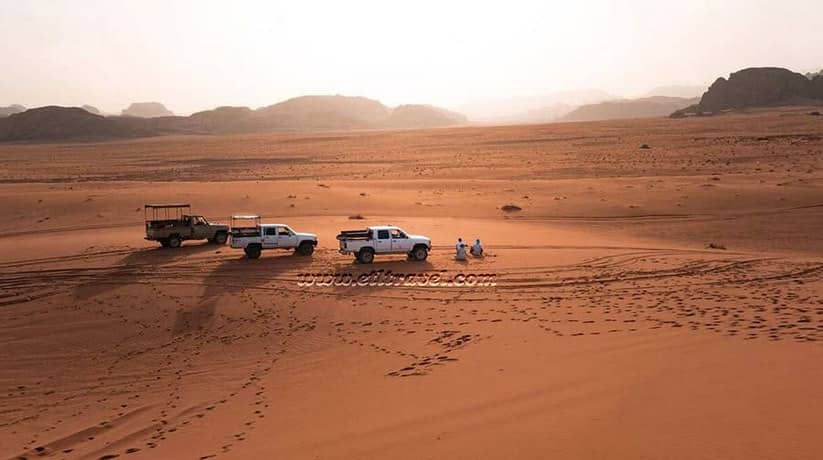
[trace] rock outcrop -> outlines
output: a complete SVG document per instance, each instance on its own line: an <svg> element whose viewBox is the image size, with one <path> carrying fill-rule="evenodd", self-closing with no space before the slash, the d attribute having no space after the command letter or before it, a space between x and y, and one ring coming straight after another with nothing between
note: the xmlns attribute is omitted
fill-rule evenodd
<svg viewBox="0 0 823 460"><path fill-rule="evenodd" d="M722 111L755 107L765 107L781 105L794 105L818 102L823 99L823 76L817 74L810 79L803 75L783 68L766 67L768 68L749 68L731 74L729 79L718 78L703 95L698 104L673 113L672 117L717 113Z"/></svg>
<svg viewBox="0 0 823 460"><path fill-rule="evenodd" d="M81 108L92 114L97 115L103 115L101 111L97 108L93 106L89 105L82 105Z"/></svg>
<svg viewBox="0 0 823 460"><path fill-rule="evenodd" d="M149 134L147 130L111 119L92 114L83 109L76 107L47 106L21 112L0 120L0 140L13 141L26 141L31 140L46 141L69 140L92 140L122 137L132 137Z"/></svg>
<svg viewBox="0 0 823 460"><path fill-rule="evenodd" d="M211 110L194 113L189 117L196 129L206 132L223 134L228 133L234 133L253 132L262 129L264 124L255 116L255 112L247 107L234 107L224 106Z"/></svg>
<svg viewBox="0 0 823 460"><path fill-rule="evenodd" d="M165 107L162 103L156 102L142 102L138 103L133 103L121 112L121 116L145 118L152 118L174 116L174 114Z"/></svg>
<svg viewBox="0 0 823 460"><path fill-rule="evenodd" d="M4 107L0 107L0 118L7 117L13 114L22 112L26 110L25 106L15 104L8 106Z"/></svg>
<svg viewBox="0 0 823 460"><path fill-rule="evenodd" d="M378 101L362 97L349 97L338 95L313 95L293 98L273 105L258 109L255 115L265 119L266 126L274 126L281 130L317 130L374 128L378 126L387 119L390 114L390 110Z"/></svg>

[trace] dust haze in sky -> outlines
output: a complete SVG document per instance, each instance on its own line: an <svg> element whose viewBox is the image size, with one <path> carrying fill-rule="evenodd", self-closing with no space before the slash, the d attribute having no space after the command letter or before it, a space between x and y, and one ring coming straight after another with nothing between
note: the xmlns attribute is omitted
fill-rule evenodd
<svg viewBox="0 0 823 460"><path fill-rule="evenodd" d="M801 72L823 68L822 3L818 0L667 1L663 0L593 1L406 2L372 1L229 2L221 1L26 1L0 0L0 32L3 70L0 74L0 105L19 103L27 106L91 104L113 114L135 101L161 101L179 115L223 105L262 106L303 94L339 94L368 96L388 104L425 103L458 108L472 101L513 98L566 91L595 89L619 96L641 95L660 85L705 85L740 68L755 66L784 66Z"/></svg>

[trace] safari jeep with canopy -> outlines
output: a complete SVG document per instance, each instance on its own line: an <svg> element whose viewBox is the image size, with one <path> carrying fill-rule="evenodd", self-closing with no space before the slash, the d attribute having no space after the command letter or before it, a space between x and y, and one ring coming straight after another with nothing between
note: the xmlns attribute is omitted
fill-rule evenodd
<svg viewBox="0 0 823 460"><path fill-rule="evenodd" d="M144 209L144 214L146 234L145 240L158 241L163 247L178 248L184 240L206 240L215 244L225 244L229 234L229 228L226 224L212 223L200 215L191 215L191 204L177 203L170 204L145 204Z"/></svg>

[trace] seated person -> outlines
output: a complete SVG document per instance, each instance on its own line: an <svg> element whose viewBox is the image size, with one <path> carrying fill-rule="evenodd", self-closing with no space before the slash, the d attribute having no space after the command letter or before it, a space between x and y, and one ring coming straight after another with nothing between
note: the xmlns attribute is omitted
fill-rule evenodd
<svg viewBox="0 0 823 460"><path fill-rule="evenodd" d="M465 243L463 243L462 238L459 238L457 243L456 244L456 252L455 259L463 261L467 260L467 256L466 247Z"/></svg>
<svg viewBox="0 0 823 460"><path fill-rule="evenodd" d="M472 256L477 257L482 257L483 255L483 247L480 241L480 239L476 239L476 240L472 247L470 251Z"/></svg>

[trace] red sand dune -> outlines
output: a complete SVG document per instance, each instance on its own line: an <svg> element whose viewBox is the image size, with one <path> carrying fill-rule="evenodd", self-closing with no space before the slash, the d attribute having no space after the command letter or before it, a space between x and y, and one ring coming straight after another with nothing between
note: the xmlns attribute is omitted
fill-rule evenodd
<svg viewBox="0 0 823 460"><path fill-rule="evenodd" d="M5 458L437 458L814 459L820 457L823 341L823 189L823 125L801 108L685 120L662 119L517 127L440 129L416 131L150 138L131 142L58 145L0 145L0 287L0 448ZM142 240L143 203L186 200L211 219L224 221L233 213L255 212L320 236L320 246L312 258L268 251L253 261L228 247L189 242L176 251ZM432 237L435 247L427 263L407 262L404 257L380 257L369 267L336 253L335 233L340 229L387 222ZM495 273L496 287L299 287L296 276L305 272L363 273L373 269L420 273ZM453 242L459 237L484 239L488 257L462 264L452 260ZM508 203L523 209L508 213L499 209Z"/></svg>

